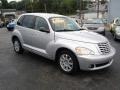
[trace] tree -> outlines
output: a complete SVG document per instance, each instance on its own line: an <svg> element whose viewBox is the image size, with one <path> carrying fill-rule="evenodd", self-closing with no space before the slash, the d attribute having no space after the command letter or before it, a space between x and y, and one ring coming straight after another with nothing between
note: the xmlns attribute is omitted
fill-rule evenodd
<svg viewBox="0 0 120 90"><path fill-rule="evenodd" d="M1 0L3 10L4 9L10 8L9 7L9 5L7 0Z"/></svg>
<svg viewBox="0 0 120 90"><path fill-rule="evenodd" d="M9 7L12 9L16 9L17 7L17 2L16 1L13 1L9 2Z"/></svg>
<svg viewBox="0 0 120 90"><path fill-rule="evenodd" d="M28 12L32 12L33 11L33 12L46 12L47 11L47 12L52 12L52 13L60 13L60 14L73 14L73 13L76 13L76 11L78 9L78 5L80 5L80 3L76 2L80 0L23 0L18 2L13 1L9 3L9 5L8 6L10 6L10 8L16 8L17 10L24 10ZM84 2L81 4L82 6L81 8L83 10L85 9L87 4L85 1L82 0ZM5 0L3 0L5 2ZM84 3L84 5L82 5Z"/></svg>

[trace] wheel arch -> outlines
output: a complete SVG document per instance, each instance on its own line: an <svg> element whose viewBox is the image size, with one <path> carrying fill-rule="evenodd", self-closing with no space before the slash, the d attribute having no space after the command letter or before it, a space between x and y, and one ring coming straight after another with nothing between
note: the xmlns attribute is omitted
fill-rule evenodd
<svg viewBox="0 0 120 90"><path fill-rule="evenodd" d="M75 72L79 71L80 67L80 65L77 57L75 53L71 50L67 48L62 47L62 48L57 49L55 58L55 62L59 65L59 64L58 60L59 62L58 56L59 58L59 53L64 50L66 50L71 53L74 57L73 62L74 60L74 71L70 74L73 74L73 72L77 73Z"/></svg>
<svg viewBox="0 0 120 90"><path fill-rule="evenodd" d="M60 47L62 48L58 48L56 51L55 56L55 60L56 62L59 54L59 52L60 52L64 50L70 51L76 58L77 60L77 56L76 55L72 50L65 47Z"/></svg>
<svg viewBox="0 0 120 90"><path fill-rule="evenodd" d="M12 41L13 43L14 39L18 39L19 41L19 38L15 35L13 36L12 37Z"/></svg>

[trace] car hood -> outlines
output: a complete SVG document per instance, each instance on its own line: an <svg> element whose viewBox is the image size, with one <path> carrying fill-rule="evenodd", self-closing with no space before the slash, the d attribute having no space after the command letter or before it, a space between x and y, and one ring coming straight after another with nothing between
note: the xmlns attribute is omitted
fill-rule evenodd
<svg viewBox="0 0 120 90"><path fill-rule="evenodd" d="M108 41L105 37L101 35L90 31L84 30L82 31L78 31L64 32L55 32L55 37L57 38L61 38L70 40L82 42L91 43L96 43L107 42Z"/></svg>

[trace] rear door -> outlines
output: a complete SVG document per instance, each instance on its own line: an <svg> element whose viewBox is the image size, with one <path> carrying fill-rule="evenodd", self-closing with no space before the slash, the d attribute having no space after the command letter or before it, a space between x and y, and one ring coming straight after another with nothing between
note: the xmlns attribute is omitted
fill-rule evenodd
<svg viewBox="0 0 120 90"><path fill-rule="evenodd" d="M19 27L18 28L21 34L25 45L30 45L31 46L33 42L32 37L33 37L34 29L33 30L35 23L35 16L31 15L24 15L23 19L21 23L19 23L19 22L18 20L18 24L20 24Z"/></svg>

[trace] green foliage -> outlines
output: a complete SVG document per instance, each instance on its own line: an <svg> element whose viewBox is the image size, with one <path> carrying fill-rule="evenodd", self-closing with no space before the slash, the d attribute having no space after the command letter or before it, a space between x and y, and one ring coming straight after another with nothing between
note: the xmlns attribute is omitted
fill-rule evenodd
<svg viewBox="0 0 120 90"><path fill-rule="evenodd" d="M7 0L0 0L1 2L1 6L2 4L1 8L4 9L9 8L9 5Z"/></svg>
<svg viewBox="0 0 120 90"><path fill-rule="evenodd" d="M45 12L45 7L46 5L47 12L57 13L64 14L71 14L76 13L76 10L81 8L79 8L80 2L78 3L79 0L22 0L22 1L15 3L14 1L14 3L12 2L9 3L10 7L13 8L13 7L17 9L18 10L26 10L28 12L33 12L31 11L36 12ZM82 4L83 4L81 9L83 10L86 9L87 2L83 1L82 0ZM15 6L16 3L16 7Z"/></svg>

